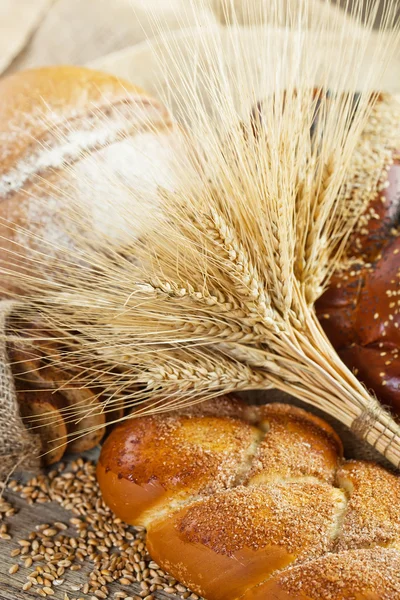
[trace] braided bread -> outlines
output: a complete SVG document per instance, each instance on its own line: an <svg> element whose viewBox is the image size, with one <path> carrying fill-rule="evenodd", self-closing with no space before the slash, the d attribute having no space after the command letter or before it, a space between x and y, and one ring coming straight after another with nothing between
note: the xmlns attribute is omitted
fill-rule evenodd
<svg viewBox="0 0 400 600"><path fill-rule="evenodd" d="M372 463L343 460L341 441L329 425L317 417L291 405L273 404L261 407L248 407L235 400L225 398L221 404L209 402L197 411L132 419L115 428L103 446L97 469L97 477L105 501L122 520L148 528L147 545L152 558L175 578L209 600L400 600L400 480L395 475Z"/></svg>

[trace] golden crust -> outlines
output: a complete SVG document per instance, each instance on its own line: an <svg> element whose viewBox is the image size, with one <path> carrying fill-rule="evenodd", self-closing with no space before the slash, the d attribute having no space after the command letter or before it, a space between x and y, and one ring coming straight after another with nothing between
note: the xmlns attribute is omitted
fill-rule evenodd
<svg viewBox="0 0 400 600"><path fill-rule="evenodd" d="M398 589L400 542L400 479L375 464L353 461L342 464L342 443L328 424L300 409L280 404L252 407L247 411L235 402L224 399L224 411L243 411L242 420L214 417L216 404L205 408L205 417L196 408L195 415L134 419L128 424L129 434L120 429L115 435L116 445L103 450L99 465L99 482L106 501L122 519L148 525L148 548L154 560L189 588L211 600L270 600L400 600ZM225 442L230 449L240 427L253 432L252 442L234 463L241 466L236 473L232 462L221 462L225 485L214 485ZM209 449L209 439L215 439L211 482L196 469L208 469L198 454L198 446ZM130 435L140 435L137 444L141 452L131 453L130 461L122 450ZM182 445L178 425L183 427L187 441L193 439L197 445L195 453L190 445ZM235 425L226 438L220 424L214 432L209 422ZM244 418L251 419L259 428L252 427ZM177 457L184 458L186 472ZM180 472L189 475L187 481Z"/></svg>
<svg viewBox="0 0 400 600"><path fill-rule="evenodd" d="M342 525L340 538L338 544L338 549L343 550L358 548L366 548L378 545L386 546L391 545L397 545L400 549L400 479L380 466L373 463L358 461L348 461L337 473L338 484L349 493L348 508Z"/></svg>
<svg viewBox="0 0 400 600"><path fill-rule="evenodd" d="M323 482L264 485L250 488L241 486L219 493L195 503L150 526L148 533L148 546L153 559L167 566L169 572L176 578L190 583L190 587L207 598L226 600L236 597L249 586L253 586L278 570L282 569L295 561L317 556L331 548L338 528L338 522L345 506L344 494ZM316 496L318 500L318 511L314 510Z"/></svg>
<svg viewBox="0 0 400 600"><path fill-rule="evenodd" d="M173 135L170 118L164 106L138 88L111 75L79 67L58 66L31 70L15 74L0 81L0 236L3 241L0 256L0 265L9 268L11 256L14 271L27 272L26 257L31 249L43 252L52 277L51 258L75 246L68 233L71 223L63 224L61 205L77 194L77 173L73 167L81 162L87 153L93 158L106 148L140 132L157 132L160 136ZM18 278L3 277L2 288L15 293L19 291L17 285Z"/></svg>
<svg viewBox="0 0 400 600"><path fill-rule="evenodd" d="M314 477L323 481L333 482L336 470L343 455L343 447L340 439L331 427L321 419L301 409L285 404L273 404L260 407L258 426L267 432L258 450L248 477L248 483L257 484L281 478L296 477Z"/></svg>
<svg viewBox="0 0 400 600"><path fill-rule="evenodd" d="M86 388L78 388L69 387L59 391L65 402L65 406L70 407L74 410L67 415L68 423L68 428L72 438L68 444L68 451L76 453L84 452L97 446L101 441L105 432L106 418L105 414L102 410L102 406L98 397L94 392ZM88 411L88 407L92 407L92 413Z"/></svg>
<svg viewBox="0 0 400 600"><path fill-rule="evenodd" d="M129 522L135 524L147 522L150 508L155 511L169 499L175 501L184 499L189 500L201 494L209 494L236 484L254 451L260 435L258 430L240 421L229 418L160 416L131 419L114 430L104 444L98 465L97 475L105 499L117 515Z"/></svg>
<svg viewBox="0 0 400 600"><path fill-rule="evenodd" d="M315 427L325 432L328 437L334 440L339 450L343 450L342 442L340 438L334 430L325 420L299 407L284 403L276 402L264 405L257 406L259 418L259 420L267 420L272 417L284 416L289 420L305 422L314 424Z"/></svg>
<svg viewBox="0 0 400 600"><path fill-rule="evenodd" d="M260 419L260 408L262 407L247 404L234 394L223 395L175 410L168 411L167 415L188 416L195 416L199 417L203 416L224 417L228 417L236 419L240 419L251 424L257 424ZM149 408L157 404L157 399L150 401L141 405L141 408Z"/></svg>
<svg viewBox="0 0 400 600"><path fill-rule="evenodd" d="M79 453L92 449L100 443L104 435L106 420L106 415L101 409L100 399L94 392L84 387L79 388L74 384L72 375L57 368L43 362L39 348L25 348L16 346L10 349L10 355L13 362L13 372L16 378L16 383L20 389L52 391L57 391L57 396L60 400L60 408L72 407L73 411L69 411L67 417L64 412L64 418L70 438L68 442L68 451ZM58 351L49 343L48 351L53 353ZM87 409L90 405L93 409L91 413L87 414ZM60 460L62 456L58 456L56 460ZM55 436L56 441L60 436Z"/></svg>
<svg viewBox="0 0 400 600"><path fill-rule="evenodd" d="M69 66L59 66L33 69L17 73L0 80L0 118L1 146L0 177L9 170L46 131L51 123L56 122L59 126L62 121L81 116L87 117L91 108L104 106L110 103L125 100L134 93L138 95L145 94L141 89L108 74L81 67Z"/></svg>
<svg viewBox="0 0 400 600"><path fill-rule="evenodd" d="M291 568L268 581L250 590L242 596L240 600L400 600L400 552L392 549L376 548L374 549L342 552L338 554L327 554L322 557Z"/></svg>
<svg viewBox="0 0 400 600"><path fill-rule="evenodd" d="M67 427L62 417L60 410L63 405L63 398L57 393L40 390L42 391L23 392L18 390L17 395L21 415L24 419L25 424L29 427L32 427L32 431L40 437L43 454L42 458L45 464L49 465L57 462L61 459L65 452L67 447ZM38 428L38 418L40 423L40 428Z"/></svg>
<svg viewBox="0 0 400 600"><path fill-rule="evenodd" d="M345 506L345 498L342 492L324 483L306 483L275 484L250 487L239 486L234 489L218 493L192 505L184 510L184 514L173 515L177 529L184 540L189 543L199 543L208 547L214 552L231 556L246 547L256 550L267 545L283 546L288 553L303 558L315 552L319 554L331 547L338 528L337 522ZM319 510L315 511L315 500L318 496Z"/></svg>

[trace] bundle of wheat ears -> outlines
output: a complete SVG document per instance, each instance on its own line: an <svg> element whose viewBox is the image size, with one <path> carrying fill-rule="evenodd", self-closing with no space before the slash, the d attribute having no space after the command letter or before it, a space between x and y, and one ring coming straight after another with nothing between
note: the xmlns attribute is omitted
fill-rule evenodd
<svg viewBox="0 0 400 600"><path fill-rule="evenodd" d="M377 104L380 77L399 45L395 2L387 1L380 30L372 30L379 2L353 2L351 33L341 21L306 23L310 3L303 0L297 12L283 12L286 5L278 0L256 4L243 0L240 9L252 24L244 32L236 23L235 3L225 0L225 30L199 34L196 45L188 50L193 66L182 68L173 47L162 55L170 81L164 93L179 143L171 153L174 177L159 192L158 206L127 184L118 183L118 199L124 193L121 237L95 233L78 196L69 192L58 220L65 226L67 242L44 239L40 251L33 251L22 265L18 252L11 253L2 280L12 279L18 290L12 316L11 341L19 340L25 324L34 323L37 339L45 342L48 330L64 350L53 355L53 365L64 370L80 386L101 395L101 402L73 404L63 410L64 418L73 421L100 411L117 415L114 421L127 417L115 411L122 403L139 415L175 409L232 391L278 388L332 415L357 432L396 465L400 463L400 427L338 357L319 324L313 305L328 285L331 275L352 260L347 248L353 230L379 185L384 185L383 164L400 139L400 112L396 99L383 95ZM105 220L113 220L112 197L104 199ZM129 235L131 225L140 235Z"/></svg>

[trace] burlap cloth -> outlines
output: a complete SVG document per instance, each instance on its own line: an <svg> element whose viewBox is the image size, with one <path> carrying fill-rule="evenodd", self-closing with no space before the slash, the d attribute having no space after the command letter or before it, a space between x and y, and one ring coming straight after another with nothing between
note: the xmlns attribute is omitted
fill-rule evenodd
<svg viewBox="0 0 400 600"><path fill-rule="evenodd" d="M177 56L184 62L191 40L195 40L199 25L203 30L226 27L222 0L17 0L1 0L0 5L0 75L32 67L55 64L84 64L116 74L141 86L156 95L162 92L165 77L155 50L162 52L162 36L174 37ZM4 339L6 317L10 307L9 303L0 300L0 477L6 476L16 467L33 468L37 466L38 439L26 431L19 415L13 379L8 361ZM317 18L331 19L335 16L343 21L343 25L356 35L359 30L346 15L333 6L314 0L310 2L309 27ZM348 456L382 459L369 446L357 442L352 434L340 424L332 422L344 439ZM400 92L400 52L398 52L382 82L382 88L392 92ZM279 392L266 392L250 396L252 401L283 399ZM252 20L251 12L243 14L240 0L235 0L236 14L245 26ZM295 10L298 0L282 0L290 11ZM258 3L270 0L253 0L256 9Z"/></svg>

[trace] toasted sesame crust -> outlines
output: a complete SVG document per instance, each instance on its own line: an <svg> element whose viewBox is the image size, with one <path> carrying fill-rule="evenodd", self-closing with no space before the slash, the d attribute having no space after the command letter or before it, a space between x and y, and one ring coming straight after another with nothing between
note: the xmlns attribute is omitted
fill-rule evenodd
<svg viewBox="0 0 400 600"><path fill-rule="evenodd" d="M263 407L247 404L240 399L234 394L229 394L216 397L174 410L168 412L169 415L188 416L195 416L199 417L203 416L224 417L239 419L252 424L257 424L260 420L260 411ZM148 403L148 406L154 406L154 399ZM146 408L146 402L141 407Z"/></svg>
<svg viewBox="0 0 400 600"><path fill-rule="evenodd" d="M192 589L208 598L227 600L237 596L240 591L257 584L268 576L296 561L320 555L332 546L337 524L345 505L344 495L338 490L324 483L294 483L289 485L275 484L247 488L242 486L222 492L197 502L171 515L163 521L149 527L147 541L150 552L156 561L167 560L169 572L177 579L185 581ZM319 511L315 510L315 497L318 501ZM210 576L210 571L219 575Z"/></svg>
<svg viewBox="0 0 400 600"><path fill-rule="evenodd" d="M152 504L163 501L172 495L189 500L201 494L212 494L219 490L231 487L236 484L242 470L253 453L261 435L259 430L241 421L229 418L177 416L161 416L137 418L127 421L115 429L104 444L98 466L98 478L106 500L118 515L120 512L118 493L109 488L113 486L124 488L124 494L129 494L128 489L132 486L131 503L122 507L124 519L135 524L144 523L140 512L147 509L145 496L137 507L136 500L139 496L137 488L141 488L141 495L148 489L148 501Z"/></svg>
<svg viewBox="0 0 400 600"><path fill-rule="evenodd" d="M314 554L318 556L332 547L334 538L338 530L337 523L346 506L345 496L341 491L323 483L297 483L273 484L248 487L240 486L230 490L216 494L194 504L173 516L176 529L181 538L188 543L202 544L217 554L232 556L246 547L255 551L268 545L283 547L289 554L302 559ZM318 496L318 511L315 510L315 500Z"/></svg>
<svg viewBox="0 0 400 600"><path fill-rule="evenodd" d="M392 549L375 548L370 550L361 550L342 552L338 554L328 553L322 557L288 569L272 579L250 590L242 596L240 600L400 600L400 552Z"/></svg>
<svg viewBox="0 0 400 600"><path fill-rule="evenodd" d="M268 479L267 473L270 468L271 480L307 476L329 481L333 479L335 469L342 456L341 442L331 427L320 419L298 408L282 404L272 404L266 407L251 407L234 397L222 397L222 415L241 415L243 419L235 419L230 416L216 416L218 400L187 410L185 414L172 413L132 419L115 428L103 446L97 470L99 482L106 500L117 514L131 524L147 524L150 517L148 512L149 506L154 519L157 507L177 501L189 501L199 495L207 495L246 482L250 485L258 483L260 478ZM248 421L254 421L259 427L252 426Z"/></svg>
<svg viewBox="0 0 400 600"><path fill-rule="evenodd" d="M258 424L266 433L265 438L260 445L255 456L247 479L247 483L262 483L277 479L296 477L314 477L323 481L333 482L336 469L343 455L343 447L340 439L331 427L321 419L301 409L288 405L276 403L260 407Z"/></svg>
<svg viewBox="0 0 400 600"><path fill-rule="evenodd" d="M338 550L343 550L359 548L367 548L379 545L388 546L397 544L400 549L400 479L380 466L373 463L358 461L348 461L337 473L337 482L349 495L348 507L344 518L338 543Z"/></svg>
<svg viewBox="0 0 400 600"><path fill-rule="evenodd" d="M184 415L145 417L131 420L115 430L103 448L98 468L98 478L105 499L119 517L133 524L145 524L148 529L148 547L153 559L178 580L209 600L271 600L398 600L395 575L400 555L400 479L375 464L357 461L343 463L341 442L329 425L303 410L282 403L244 409L238 400L224 397L222 405L223 414L244 414L242 419L214 416L217 402L206 407L202 417L198 409ZM250 425L246 417L254 421L257 427Z"/></svg>

